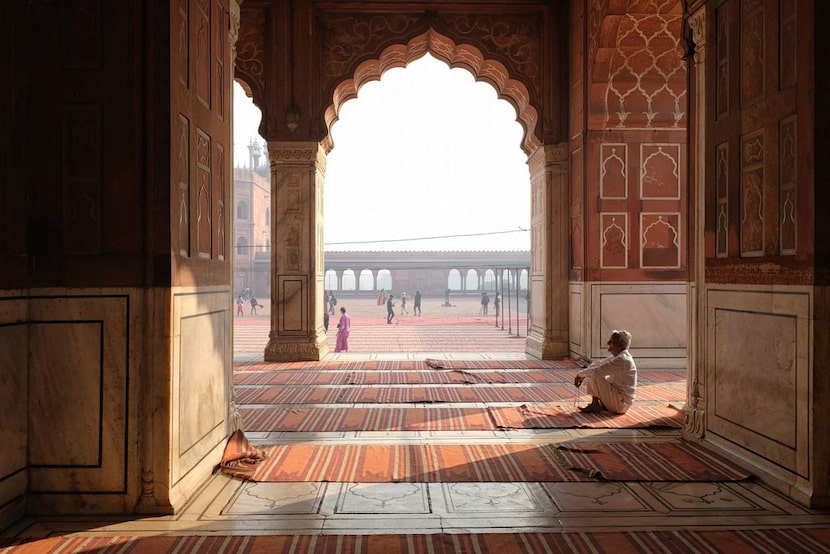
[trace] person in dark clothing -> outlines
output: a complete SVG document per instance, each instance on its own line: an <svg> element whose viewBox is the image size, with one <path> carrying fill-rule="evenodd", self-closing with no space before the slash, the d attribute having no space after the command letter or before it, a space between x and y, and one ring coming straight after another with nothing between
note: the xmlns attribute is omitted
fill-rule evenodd
<svg viewBox="0 0 830 554"><path fill-rule="evenodd" d="M391 324L392 320L395 316L394 309L395 304L393 301L393 295L389 293L386 304L387 310L387 324Z"/></svg>
<svg viewBox="0 0 830 554"><path fill-rule="evenodd" d="M417 289L414 298L413 311L413 315L421 316L421 293Z"/></svg>

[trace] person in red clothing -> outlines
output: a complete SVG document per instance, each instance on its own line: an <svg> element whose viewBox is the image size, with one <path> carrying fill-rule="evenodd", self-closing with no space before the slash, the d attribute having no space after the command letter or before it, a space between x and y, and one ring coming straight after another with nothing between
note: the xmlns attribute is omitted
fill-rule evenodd
<svg viewBox="0 0 830 554"><path fill-rule="evenodd" d="M350 317L347 312L345 307L341 307L340 310L341 316L338 324L337 325L337 329L335 352L348 351L349 345L350 323Z"/></svg>

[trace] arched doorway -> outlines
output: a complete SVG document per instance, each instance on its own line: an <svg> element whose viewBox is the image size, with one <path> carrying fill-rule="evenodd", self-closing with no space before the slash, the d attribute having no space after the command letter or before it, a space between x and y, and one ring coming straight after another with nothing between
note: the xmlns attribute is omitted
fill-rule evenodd
<svg viewBox="0 0 830 554"><path fill-rule="evenodd" d="M326 354L327 348L321 341L322 322L314 308L322 294L319 263L322 247L319 240L322 221L320 199L325 177L325 153L333 147L329 131L343 102L355 96L360 84L379 77L386 68L402 66L428 52L453 67L462 67L471 71L475 77L493 85L500 97L510 102L517 111L517 119L525 130L522 146L529 155L532 205L531 242L533 251L546 251L554 243L556 251L567 251L567 220L552 215L551 210L564 210L567 197L567 150L561 145L543 146L535 133L539 116L531 98L540 87L536 73L515 78L508 73L506 66L495 58L488 58L476 45L456 43L430 26L402 44L398 41L382 48L376 57L360 60L375 51L353 52L351 62L355 64L351 72L324 74L324 80L330 83L332 102L323 104L326 134L319 143L286 141L283 130L276 127L273 140L269 139L269 157L274 165L275 209L284 211L276 216L275 233L288 239L273 249L273 265L285 271L277 273L272 302L279 302L282 289L290 297L272 323L272 332L265 355L266 360L317 359ZM536 256L531 263L531 293L537 299L526 351L536 357L546 358L568 356L567 279L567 267L562 258ZM527 59L507 50L519 67L526 68ZM340 38L332 35L331 43L322 47L325 58ZM328 25L350 25L333 15ZM345 69L350 65L331 59L324 62ZM529 39L530 50L539 55L540 45ZM291 261L314 260L302 267ZM313 256L298 255L305 249L318 254ZM557 308L547 304L555 299Z"/></svg>

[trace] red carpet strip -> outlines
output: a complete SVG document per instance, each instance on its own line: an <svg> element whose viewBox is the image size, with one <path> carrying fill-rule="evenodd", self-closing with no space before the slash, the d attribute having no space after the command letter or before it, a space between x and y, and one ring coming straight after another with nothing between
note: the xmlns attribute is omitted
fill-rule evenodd
<svg viewBox="0 0 830 554"><path fill-rule="evenodd" d="M590 479L568 469L561 463L553 446L525 444L434 445L419 444L399 445L321 445L300 444L261 447L266 460L253 464L241 464L233 468L222 468L225 473L258 482L349 482L372 483L399 482L424 483L455 482L541 482L584 481Z"/></svg>
<svg viewBox="0 0 830 554"><path fill-rule="evenodd" d="M719 554L733 554L767 552L793 552L830 553L830 528L782 528L776 529L722 530L667 530L616 532L513 533L398 535L286 535L182 536L51 537L4 549L0 545L0 553L36 554L120 552L134 554L184 554L225 552L237 554L279 553L328 554L457 554L461 553L504 554L570 553L577 554L623 554L660 553L687 554L705 552Z"/></svg>
<svg viewBox="0 0 830 554"><path fill-rule="evenodd" d="M571 407L492 407L486 408L416 407L383 407L374 408L332 407L299 407L295 408L249 407L239 408L246 432L328 432L351 431L443 431L551 428L681 428L683 423L682 412L674 408L638 406L632 407L626 414L620 415L605 412L597 414L584 414Z"/></svg>
<svg viewBox="0 0 830 554"><path fill-rule="evenodd" d="M388 403L479 402L546 402L559 401L572 398L573 387L561 386L442 386L424 387L408 385L410 386L344 387L282 387L276 386L249 388L237 388L237 403L242 404L326 404L349 403Z"/></svg>
<svg viewBox="0 0 830 554"><path fill-rule="evenodd" d="M454 385L425 387L408 385L338 387L334 386L237 386L236 391L237 404L309 404L370 403L475 402L556 402L574 400L574 386L561 384L557 385L519 386L487 385ZM685 386L676 387L645 385L637 389L638 400L658 400L678 402L685 400Z"/></svg>
<svg viewBox="0 0 830 554"><path fill-rule="evenodd" d="M612 481L714 481L721 482L748 479L752 475L725 458L695 443L683 441L661 443L587 443L575 442L561 444L556 448L564 464L568 467L587 476Z"/></svg>
<svg viewBox="0 0 830 554"><path fill-rule="evenodd" d="M579 367L576 363L570 360L542 360L526 359L514 360L493 359L489 360L441 360L437 361L419 360L331 360L292 362L262 362L239 364L246 371L307 370L329 370L374 371L411 370L420 371L436 369L428 364L440 365L442 370L458 369L575 369Z"/></svg>
<svg viewBox="0 0 830 554"><path fill-rule="evenodd" d="M330 369L246 371L237 369L234 373L234 384L239 385L338 385L346 384L361 385L445 384L490 383L501 384L573 384L574 370L551 369L545 370L509 369L499 371L454 369L446 370L336 370ZM685 373L639 371L638 382L640 386L662 385L678 387L685 387Z"/></svg>
<svg viewBox="0 0 830 554"><path fill-rule="evenodd" d="M379 371L351 370L336 371L332 370L313 370L303 371L293 370L252 372L246 371L235 371L234 382L238 385L303 385L322 384L341 385L345 384L360 385L444 384L496 383L503 384L572 383L574 372L561 370L506 370L500 371L451 369L449 370L383 370Z"/></svg>
<svg viewBox="0 0 830 554"><path fill-rule="evenodd" d="M600 428L681 428L683 424L683 411L673 407L647 406L634 406L624 414L615 414L608 412L586 414L571 406L553 406L524 405L517 407L489 407L488 410L497 427L503 429Z"/></svg>
<svg viewBox="0 0 830 554"><path fill-rule="evenodd" d="M470 430L493 430L494 426L486 410L479 408L420 407L338 408L325 408L240 408L244 429L248 432L274 432L278 431L301 432L364 431L408 431L431 430L449 431Z"/></svg>

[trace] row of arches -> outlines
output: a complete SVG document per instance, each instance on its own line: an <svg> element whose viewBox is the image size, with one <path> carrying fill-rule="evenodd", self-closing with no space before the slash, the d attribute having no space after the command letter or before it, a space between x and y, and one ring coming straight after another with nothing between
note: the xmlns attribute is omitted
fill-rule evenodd
<svg viewBox="0 0 830 554"><path fill-rule="evenodd" d="M457 269L449 269L446 276L446 289L453 291L494 291L504 286L514 290L518 284L519 290L527 290L529 274L527 269L516 270L512 269L488 269L484 270L470 269L463 273ZM372 292L382 290L390 291L397 289L392 270L384 269L376 271L368 269L357 271L350 269L339 271L331 269L325 272L324 288L329 291L352 292ZM413 290L420 290L426 288L418 283L407 282Z"/></svg>

